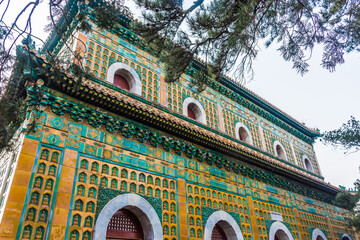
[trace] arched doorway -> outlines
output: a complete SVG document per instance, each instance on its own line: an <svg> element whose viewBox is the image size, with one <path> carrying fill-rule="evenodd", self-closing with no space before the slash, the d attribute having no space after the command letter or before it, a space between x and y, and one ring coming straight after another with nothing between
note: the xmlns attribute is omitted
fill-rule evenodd
<svg viewBox="0 0 360 240"><path fill-rule="evenodd" d="M215 224L214 228L213 228L211 236L211 240L227 240L227 239L226 235L224 231L218 223L216 224Z"/></svg>
<svg viewBox="0 0 360 240"><path fill-rule="evenodd" d="M204 231L204 240L243 240L243 236L239 226L232 216L228 213L224 211L217 211L213 213L212 213L208 219L205 226Z"/></svg>
<svg viewBox="0 0 360 240"><path fill-rule="evenodd" d="M94 227L94 239L99 240L115 239L118 240L124 239L129 240L129 239L144 240L154 240L163 239L163 231L161 223L156 211L149 202L139 195L130 193L131 194L122 194L110 200L104 207L99 214Z"/></svg>
<svg viewBox="0 0 360 240"><path fill-rule="evenodd" d="M327 240L326 236L323 231L322 232L319 228L315 228L312 233L312 240Z"/></svg>
<svg viewBox="0 0 360 240"><path fill-rule="evenodd" d="M292 235L290 231L282 222L278 221L277 221L273 223L272 224L269 231L269 240L294 240Z"/></svg>
<svg viewBox="0 0 360 240"><path fill-rule="evenodd" d="M352 240L352 239L349 235L345 234L343 234L341 238L341 240Z"/></svg>
<svg viewBox="0 0 360 240"><path fill-rule="evenodd" d="M289 240L289 238L285 232L283 230L279 229L280 230L277 230L275 234L275 239L273 240Z"/></svg>
<svg viewBox="0 0 360 240"><path fill-rule="evenodd" d="M143 232L142 227L139 220L138 221L137 217L128 210L124 209L120 209L113 215L107 227L106 236L106 240L133 239L143 240Z"/></svg>

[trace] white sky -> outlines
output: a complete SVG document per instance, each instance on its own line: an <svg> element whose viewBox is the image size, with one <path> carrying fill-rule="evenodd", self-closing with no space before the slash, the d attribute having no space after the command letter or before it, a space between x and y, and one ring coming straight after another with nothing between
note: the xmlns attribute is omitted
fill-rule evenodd
<svg viewBox="0 0 360 240"><path fill-rule="evenodd" d="M285 62L277 51L275 45L267 49L263 46L260 46L262 49L253 65L255 74L254 79L245 86L274 105L301 122L305 122L307 126L319 128L322 132L338 128L353 115L359 120L360 118L360 53L354 53L345 56L345 64L337 67L335 73L330 73L320 66L321 58L321 47L316 48L310 62L310 70L303 78L292 69L292 64ZM342 185L348 188L353 186L354 181L359 178L360 152L346 155L339 148L337 150L330 146L325 146L317 140L315 146L315 150L325 181L337 186ZM45 0L34 13L33 22L34 34L45 40L47 36L43 31L43 26L47 23L46 16L48 10L47 1ZM17 12L23 8L18 7L29 2L25 0L15 0L10 6L9 11L5 16L6 22L12 22ZM133 10L133 5L131 0L124 0ZM1 4L0 7L0 15L5 10Z"/></svg>

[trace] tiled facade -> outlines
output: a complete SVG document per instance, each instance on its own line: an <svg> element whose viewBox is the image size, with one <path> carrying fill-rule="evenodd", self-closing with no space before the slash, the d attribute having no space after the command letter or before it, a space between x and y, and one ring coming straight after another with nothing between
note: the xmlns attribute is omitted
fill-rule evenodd
<svg viewBox="0 0 360 240"><path fill-rule="evenodd" d="M323 182L311 141L315 137L300 133L290 133L289 128L296 128L280 119L275 125L276 116L251 108L250 100L244 99L242 104L218 90L209 87L199 94L190 84L190 75L184 75L178 82L165 83L163 69L153 56L123 38L117 34L98 29L93 23L93 31L87 34L79 33L80 38L87 43L84 64L93 74L95 78L86 80L78 94L70 95L66 88L43 86L42 113L34 111L28 116L29 122L36 117L37 130L25 134L8 196L1 221L0 239L53 239L88 240L93 239L99 226L98 217L104 215L103 209L110 206L111 200L129 194L135 194L150 204L157 214L149 219L160 219L162 232L152 236L162 236L163 240L207 239L210 223L217 216L225 221L229 220L230 227L237 231L227 239L260 240L274 240L272 233L276 226L290 234L289 240L318 240L319 232L329 240L339 240L346 234L355 240L356 236L346 230L344 220L345 211L315 196L327 195L327 199L333 198L337 189ZM113 64L120 62L127 65L136 72L141 80L141 96L136 96L107 83L107 69ZM183 116L183 102L189 96L201 104L206 116L206 124L202 124ZM201 140L205 136L210 136L245 155L236 156L214 150ZM315 183L300 193L280 186L291 184L304 188L304 184L291 178L292 173ZM290 174L284 175L244 160L249 155L262 159L265 165L274 165ZM246 127L251 136L251 144L243 143L237 136L237 122ZM281 160L276 154L276 141L283 147L286 160ZM188 132L197 134L200 141L192 142L187 136ZM313 172L307 170L303 160L304 156L311 162ZM173 129L174 134L156 125L163 122ZM176 126L187 128L189 132L176 131ZM113 104L113 111L106 108L105 101ZM143 119L150 116L154 119L147 125ZM100 98L94 99L85 91L90 91ZM75 48L82 49L81 44L75 42ZM244 164L236 168L234 163ZM30 99L32 87L28 89ZM329 193L319 187L333 191ZM153 232L160 227L153 226ZM279 111L271 105L275 112ZM144 239L154 239L149 236Z"/></svg>

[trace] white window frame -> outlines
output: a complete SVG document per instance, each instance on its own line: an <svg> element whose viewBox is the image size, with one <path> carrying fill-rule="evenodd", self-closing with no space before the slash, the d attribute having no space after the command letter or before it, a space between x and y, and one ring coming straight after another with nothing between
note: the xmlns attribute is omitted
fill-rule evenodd
<svg viewBox="0 0 360 240"><path fill-rule="evenodd" d="M117 63L114 63L110 66L109 67L107 71L107 76L106 81L111 83L114 84L114 78L115 74L118 74L125 78L128 81L130 89L129 91L136 94L141 96L142 90L142 84L140 79L138 75L135 70L126 64L119 62L115 62Z"/></svg>

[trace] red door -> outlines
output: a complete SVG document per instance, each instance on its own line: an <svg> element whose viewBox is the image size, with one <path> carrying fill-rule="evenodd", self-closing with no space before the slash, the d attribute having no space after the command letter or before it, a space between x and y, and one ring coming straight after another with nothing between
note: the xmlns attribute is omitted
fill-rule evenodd
<svg viewBox="0 0 360 240"><path fill-rule="evenodd" d="M119 240L123 239L130 240L142 240L143 238L143 231L139 221L136 216L129 211L125 209L120 209L114 214L109 223L107 228L106 239L109 240Z"/></svg>

